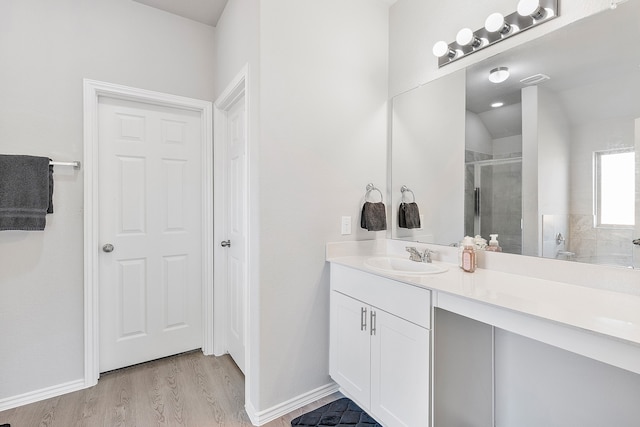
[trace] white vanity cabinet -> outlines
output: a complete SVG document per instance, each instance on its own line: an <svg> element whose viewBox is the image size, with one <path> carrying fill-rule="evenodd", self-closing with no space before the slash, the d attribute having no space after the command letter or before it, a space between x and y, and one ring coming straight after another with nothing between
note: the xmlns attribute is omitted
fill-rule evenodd
<svg viewBox="0 0 640 427"><path fill-rule="evenodd" d="M429 426L431 294L428 290L339 265L331 264L331 306L330 374L344 392L387 427L402 426Z"/></svg>

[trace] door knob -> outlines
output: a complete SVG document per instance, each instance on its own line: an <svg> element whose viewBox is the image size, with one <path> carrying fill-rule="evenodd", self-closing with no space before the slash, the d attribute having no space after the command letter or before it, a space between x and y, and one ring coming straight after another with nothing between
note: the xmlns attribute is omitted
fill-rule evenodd
<svg viewBox="0 0 640 427"><path fill-rule="evenodd" d="M107 253L109 253L113 251L114 250L114 246L112 244L108 243L108 244L103 245L102 250Z"/></svg>
<svg viewBox="0 0 640 427"><path fill-rule="evenodd" d="M634 245L640 246L640 238L636 239L634 239L633 242Z"/></svg>
<svg viewBox="0 0 640 427"><path fill-rule="evenodd" d="M230 240L225 240L227 241L222 241L221 244L222 247L231 247L231 243Z"/></svg>

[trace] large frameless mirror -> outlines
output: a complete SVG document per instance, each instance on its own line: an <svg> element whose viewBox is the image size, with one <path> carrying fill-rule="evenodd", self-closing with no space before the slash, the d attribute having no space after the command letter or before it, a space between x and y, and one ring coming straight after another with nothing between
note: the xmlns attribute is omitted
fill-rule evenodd
<svg viewBox="0 0 640 427"><path fill-rule="evenodd" d="M630 49L624 41L640 39L640 2L626 2L616 9L602 12L572 24L394 98L393 107L391 165L393 238L449 245L458 241L465 235L480 235L486 239L496 233L504 252L583 262L629 267L638 266L640 248L631 242L640 236L640 159L634 153L640 149L640 49ZM402 185L412 189L424 220L419 229L399 229L397 221L398 206L406 195L399 192ZM492 70L508 68L508 78L499 84L488 80Z"/></svg>

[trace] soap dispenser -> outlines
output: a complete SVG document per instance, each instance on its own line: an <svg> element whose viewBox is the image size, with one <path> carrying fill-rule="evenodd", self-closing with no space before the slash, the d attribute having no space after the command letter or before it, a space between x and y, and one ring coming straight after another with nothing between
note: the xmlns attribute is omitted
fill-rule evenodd
<svg viewBox="0 0 640 427"><path fill-rule="evenodd" d="M502 249L499 245L499 243L497 239L498 235L499 234L490 234L490 239L489 244L486 249L487 251L500 252L502 251Z"/></svg>

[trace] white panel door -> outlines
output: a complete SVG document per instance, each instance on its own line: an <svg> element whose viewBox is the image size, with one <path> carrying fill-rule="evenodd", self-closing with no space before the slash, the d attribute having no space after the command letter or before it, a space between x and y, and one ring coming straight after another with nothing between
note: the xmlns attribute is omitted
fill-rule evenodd
<svg viewBox="0 0 640 427"><path fill-rule="evenodd" d="M330 375L348 395L364 406L369 406L370 398L370 347L369 308L366 304L337 292L333 291L331 298L331 324Z"/></svg>
<svg viewBox="0 0 640 427"><path fill-rule="evenodd" d="M202 278L201 273L201 120L200 113L190 111L103 97L99 101L99 209L100 273L99 313L100 335L99 368L102 372L198 348L202 344L201 303Z"/></svg>
<svg viewBox="0 0 640 427"><path fill-rule="evenodd" d="M429 369L430 365L429 344L429 330L373 307L373 314L371 344L371 413L386 426L391 427L400 426L407 427L422 426L427 427L429 423Z"/></svg>
<svg viewBox="0 0 640 427"><path fill-rule="evenodd" d="M245 330L246 324L245 320L247 295L246 288L246 186L246 146L245 123L245 100L243 95L227 110L226 127L227 131L226 168L227 187L226 208L226 233L230 243L227 253L227 350L243 373L245 369L245 343L246 335Z"/></svg>

